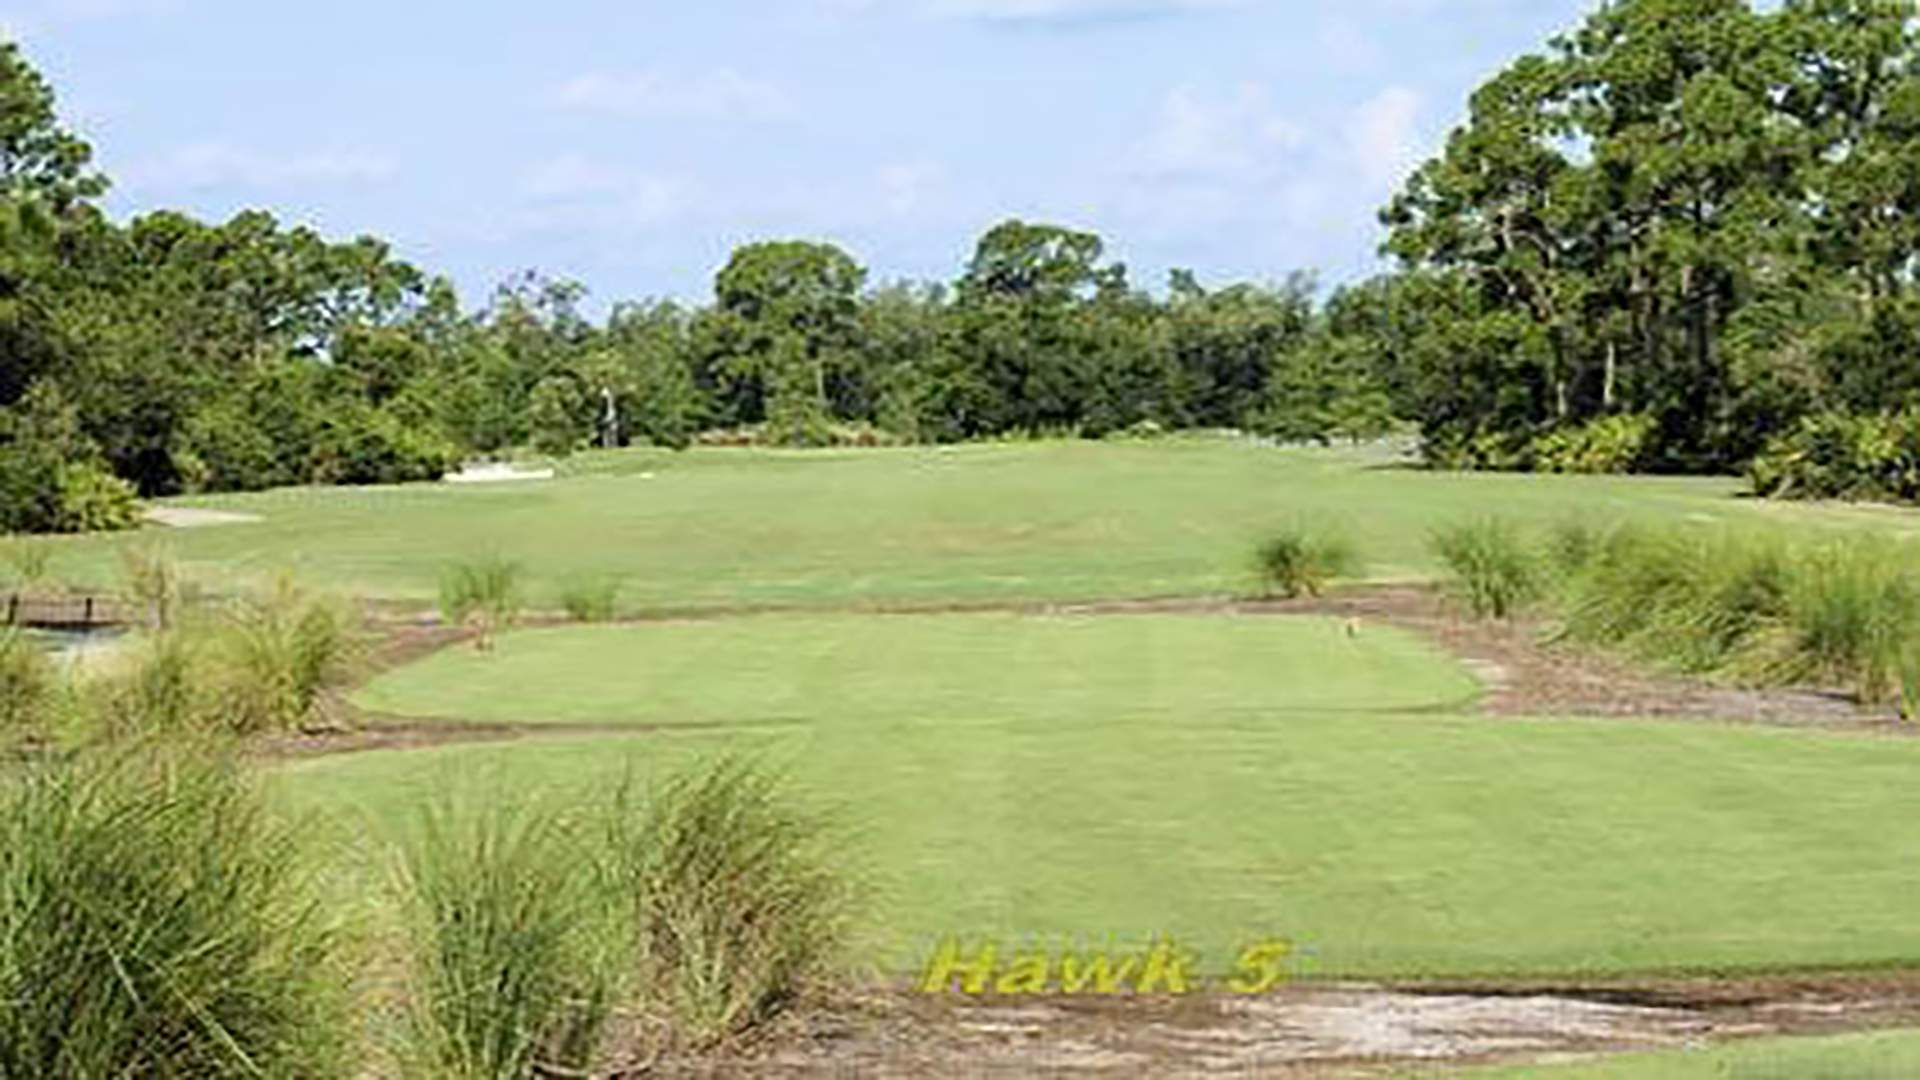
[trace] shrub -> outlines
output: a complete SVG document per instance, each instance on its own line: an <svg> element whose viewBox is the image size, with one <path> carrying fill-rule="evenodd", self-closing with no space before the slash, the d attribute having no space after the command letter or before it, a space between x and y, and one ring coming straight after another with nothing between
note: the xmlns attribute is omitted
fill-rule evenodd
<svg viewBox="0 0 1920 1080"><path fill-rule="evenodd" d="M477 633L476 646L483 651L492 649L496 635L514 622L521 608L520 581L522 574L520 564L498 556L488 556L471 561L450 565L442 570L439 599L442 616L449 623L472 627Z"/></svg>
<svg viewBox="0 0 1920 1080"><path fill-rule="evenodd" d="M206 755L144 745L36 763L0 790L0 1002L0 1077L238 1077L327 1075L340 1072L345 1042L338 937L319 915L296 832L270 823L258 795L229 763Z"/></svg>
<svg viewBox="0 0 1920 1080"><path fill-rule="evenodd" d="M711 1046L756 1025L822 984L845 945L851 891L827 859L828 826L823 820L788 804L774 775L741 758L721 758L705 768L669 779L640 811L623 794L612 834L616 874L633 906L638 964L637 990L643 1012L668 1019L673 1040L695 1046Z"/></svg>
<svg viewBox="0 0 1920 1080"><path fill-rule="evenodd" d="M57 673L53 663L41 647L22 632L11 628L0 628L0 748L17 739L40 734L58 687Z"/></svg>
<svg viewBox="0 0 1920 1080"><path fill-rule="evenodd" d="M604 882L593 874L595 859L576 845L552 813L500 801L477 814L464 815L445 805L428 810L406 847L399 887L407 915L409 955L408 1010L402 1057L410 1072L420 1076L516 1080L537 1075L586 1075L599 1061L604 1032L616 1000L619 944Z"/></svg>
<svg viewBox="0 0 1920 1080"><path fill-rule="evenodd" d="M1828 412L1805 417L1796 428L1771 440L1749 466L1748 478L1756 494L1780 498L1870 499L1905 502L1920 501L1920 409L1899 413L1865 416Z"/></svg>
<svg viewBox="0 0 1920 1080"><path fill-rule="evenodd" d="M559 605L573 621L588 623L610 621L616 613L619 584L614 578L600 576L582 575L574 577L563 583L559 595Z"/></svg>
<svg viewBox="0 0 1920 1080"><path fill-rule="evenodd" d="M54 531L73 533L116 531L134 528L140 522L140 508L135 486L102 467L90 463L65 466L60 472L59 507Z"/></svg>
<svg viewBox="0 0 1920 1080"><path fill-rule="evenodd" d="M1643 464L1655 430L1654 418L1642 415L1612 415L1553 430L1532 440L1529 455L1535 471L1554 473L1617 474L1633 472Z"/></svg>
<svg viewBox="0 0 1920 1080"><path fill-rule="evenodd" d="M434 428L409 427L385 411L369 407L338 404L324 415L307 463L308 480L318 484L343 485L391 484L438 480L459 466L459 451Z"/></svg>
<svg viewBox="0 0 1920 1080"><path fill-rule="evenodd" d="M1449 570L1448 587L1476 618L1509 618L1537 598L1541 589L1541 577L1535 554L1530 550L1519 533L1510 523L1496 517L1446 525L1433 530L1429 545Z"/></svg>
<svg viewBox="0 0 1920 1080"><path fill-rule="evenodd" d="M1281 530L1261 543L1256 551L1255 566L1262 592L1266 595L1290 598L1320 595L1332 579L1353 576L1359 562L1353 544L1342 534L1297 524Z"/></svg>

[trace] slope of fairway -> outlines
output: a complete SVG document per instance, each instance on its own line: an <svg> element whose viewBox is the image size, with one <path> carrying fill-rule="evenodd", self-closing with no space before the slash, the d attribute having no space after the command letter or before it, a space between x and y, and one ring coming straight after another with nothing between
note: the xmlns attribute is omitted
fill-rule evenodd
<svg viewBox="0 0 1920 1080"><path fill-rule="evenodd" d="M1338 620L1299 617L1143 614L1091 616L971 615L826 616L772 615L717 620L535 630L507 635L492 654L453 648L379 677L356 697L360 705L382 712L500 722L623 724L809 724L829 735L861 734L878 727L980 723L1003 727L1111 725L1139 721L1178 725L1261 724L1301 711L1401 710L1462 704L1474 696L1478 686L1458 664L1426 643L1393 628L1368 626L1350 635Z"/></svg>
<svg viewBox="0 0 1920 1080"><path fill-rule="evenodd" d="M524 565L532 603L551 606L561 581L580 573L617 577L628 610L754 605L807 606L1200 594L1243 589L1250 552L1262 532L1303 515L1345 522L1380 577L1425 576L1435 569L1424 543L1436 522L1489 512L1542 523L1577 513L1613 518L1910 524L1920 519L1901 512L1810 508L1736 499L1736 480L1440 474L1405 469L1380 450L1281 450L1242 442L1183 440L1149 444L1055 443L850 451L629 451L575 463L575 474L551 482L365 489L304 489L181 500L185 504L258 515L260 522L158 532L193 572L223 586L290 567L307 582L350 594L429 602L446 562L481 553L503 553ZM60 542L55 572L105 583L115 574L114 549L130 540L94 537Z"/></svg>
<svg viewBox="0 0 1920 1080"><path fill-rule="evenodd" d="M1460 687L1459 675L1413 643L1368 631L1358 644L1319 620L1109 617L1098 624L975 617L765 620L517 635L492 659L456 652L390 677L370 698L424 712L541 721L563 706L596 720L702 719L739 727L529 740L315 761L286 770L288 798L353 835L404 820L422 799L463 791L475 804L552 792L579 799L601 784L727 747L749 747L786 765L801 788L835 804L856 832L848 850L869 868L877 960L904 971L944 934L1056 943L1179 936L1218 968L1241 942L1276 934L1298 941L1303 971L1349 974L1615 972L1920 962L1920 821L1913 812L1920 741L1640 722L1535 722L1365 712L1399 702L1440 700ZM1002 645L928 665L930 643L980 645L998 637ZM1039 635L1093 636L1067 652Z"/></svg>

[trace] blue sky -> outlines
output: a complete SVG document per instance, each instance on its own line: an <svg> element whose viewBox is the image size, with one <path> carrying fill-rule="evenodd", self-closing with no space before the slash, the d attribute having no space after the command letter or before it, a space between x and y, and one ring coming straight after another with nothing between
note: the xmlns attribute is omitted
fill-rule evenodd
<svg viewBox="0 0 1920 1080"><path fill-rule="evenodd" d="M1139 283L1158 286L1170 266L1194 267L1206 282L1279 279L1297 267L1345 281L1376 267L1374 211L1412 164L1438 147L1479 79L1578 20L1590 0L1342 0L548 0L543 4L404 0L7 0L0 21L57 85L65 117L93 140L116 186L109 205L116 215L170 206L218 219L252 206L341 235L375 232L422 266L451 274L472 300L512 271L532 268L585 281L598 304L653 295L705 299L713 271L742 240L797 237L838 241L870 268L872 280L952 277L985 227L1013 215L1097 230Z"/></svg>

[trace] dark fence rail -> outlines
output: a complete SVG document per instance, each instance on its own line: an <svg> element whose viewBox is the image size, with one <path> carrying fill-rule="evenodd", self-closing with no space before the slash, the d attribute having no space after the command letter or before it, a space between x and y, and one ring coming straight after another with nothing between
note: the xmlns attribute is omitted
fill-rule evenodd
<svg viewBox="0 0 1920 1080"><path fill-rule="evenodd" d="M0 596L0 625L69 630L89 630L123 625L130 620L130 612L122 602L111 596L88 594L77 595L10 593Z"/></svg>

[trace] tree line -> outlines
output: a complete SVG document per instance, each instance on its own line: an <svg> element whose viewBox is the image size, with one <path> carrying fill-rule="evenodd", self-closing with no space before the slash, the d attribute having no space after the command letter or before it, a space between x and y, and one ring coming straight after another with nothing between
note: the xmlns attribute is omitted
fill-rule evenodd
<svg viewBox="0 0 1920 1080"><path fill-rule="evenodd" d="M131 513L132 497L302 484L379 483L438 477L464 458L528 448L559 455L590 445L686 446L698 437L800 446L840 442L953 441L1027 433L1098 435L1200 426L1241 428L1305 438L1368 437L1386 429L1392 410L1360 354L1328 346L1309 278L1208 289L1183 271L1162 298L1135 287L1095 235L1053 225L1006 221L987 232L956 282L872 285L854 256L828 243L784 241L743 245L715 277L712 301L702 307L661 300L617 304L599 321L582 315L583 286L530 273L511 278L478 311L463 310L450 284L396 258L387 243L368 237L340 243L252 210L217 225L165 210L114 223L96 205L108 182L91 168L90 147L56 122L52 91L14 46L0 54L0 371L0 530L108 527Z"/></svg>
<svg viewBox="0 0 1920 1080"><path fill-rule="evenodd" d="M1728 471L1759 462L1763 490L1824 455L1856 455L1855 469L1874 470L1903 427L1887 416L1920 402L1920 300L1914 274L1920 231L1920 55L1914 5L1900 0L1791 0L1763 12L1744 0L1626 0L1607 4L1540 52L1519 58L1473 93L1467 119L1381 214L1402 269L1389 286L1420 313L1391 331L1406 356L1429 457L1438 464L1530 468L1581 464L1623 470Z"/></svg>
<svg viewBox="0 0 1920 1080"><path fill-rule="evenodd" d="M874 283L853 255L827 242L781 241L744 245L716 275L710 302L634 301L588 319L580 284L523 273L467 311L448 282L398 259L381 239L332 240L253 210L215 224L165 210L114 223L97 206L107 187L85 142L57 122L52 90L13 45L0 52L0 530L83 529L125 520L135 495L435 478L464 458L527 447L559 455L587 445L687 445L698 439L802 446L1228 427L1288 440L1367 438L1410 423L1435 466L1580 471L1750 472L1763 492L1920 497L1919 413L1920 51L1913 6L1900 0L1795 0L1762 12L1744 0L1617 0L1476 89L1465 120L1381 212L1394 270L1320 298L1309 275L1209 288L1184 270L1153 291L1136 284L1096 235L1053 224L1006 221L986 231L955 281Z"/></svg>

